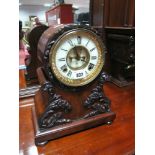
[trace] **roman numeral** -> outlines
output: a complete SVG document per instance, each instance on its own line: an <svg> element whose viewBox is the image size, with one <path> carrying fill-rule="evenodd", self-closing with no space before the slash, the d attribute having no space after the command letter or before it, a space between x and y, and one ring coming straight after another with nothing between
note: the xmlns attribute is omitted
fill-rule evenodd
<svg viewBox="0 0 155 155"><path fill-rule="evenodd" d="M69 51L68 50L61 48L61 50L65 51Z"/></svg>
<svg viewBox="0 0 155 155"><path fill-rule="evenodd" d="M65 61L65 58L59 58L61 59L57 59L60 61Z"/></svg>
<svg viewBox="0 0 155 155"><path fill-rule="evenodd" d="M88 75L88 73L89 72L85 71L85 74Z"/></svg>
<svg viewBox="0 0 155 155"><path fill-rule="evenodd" d="M77 39L78 44L81 44L81 36L78 36Z"/></svg>
<svg viewBox="0 0 155 155"><path fill-rule="evenodd" d="M93 60L97 59L97 56L91 56L91 60Z"/></svg>
<svg viewBox="0 0 155 155"><path fill-rule="evenodd" d="M69 46L74 46L73 42L70 40L68 40L68 43L71 45Z"/></svg>
<svg viewBox="0 0 155 155"><path fill-rule="evenodd" d="M89 39L85 46L87 46L90 40Z"/></svg>
<svg viewBox="0 0 155 155"><path fill-rule="evenodd" d="M94 49L95 50L96 47L92 48L90 51L91 53Z"/></svg>
<svg viewBox="0 0 155 155"><path fill-rule="evenodd" d="M90 63L88 67L88 70L92 70L93 69L95 65L91 63Z"/></svg>
<svg viewBox="0 0 155 155"><path fill-rule="evenodd" d="M71 77L72 73L69 69L69 72L67 74L68 77Z"/></svg>
<svg viewBox="0 0 155 155"><path fill-rule="evenodd" d="M67 67L66 64L62 66L61 69L64 73L65 72L67 71Z"/></svg>
<svg viewBox="0 0 155 155"><path fill-rule="evenodd" d="M78 73L77 72L76 77L80 77L83 76L83 73Z"/></svg>

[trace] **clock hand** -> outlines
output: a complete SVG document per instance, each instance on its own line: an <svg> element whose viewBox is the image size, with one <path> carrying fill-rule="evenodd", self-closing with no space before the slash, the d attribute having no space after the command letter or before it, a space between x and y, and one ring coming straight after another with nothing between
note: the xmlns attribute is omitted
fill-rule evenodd
<svg viewBox="0 0 155 155"><path fill-rule="evenodd" d="M77 49L76 44L75 46L74 50L75 48L75 53L77 57L77 60L80 60L80 56Z"/></svg>
<svg viewBox="0 0 155 155"><path fill-rule="evenodd" d="M88 62L85 60L80 60L83 62Z"/></svg>
<svg viewBox="0 0 155 155"><path fill-rule="evenodd" d="M80 60L84 62L89 62L85 60L85 57L80 57L81 59Z"/></svg>
<svg viewBox="0 0 155 155"><path fill-rule="evenodd" d="M76 55L75 57L73 56L69 56L69 59L76 59Z"/></svg>

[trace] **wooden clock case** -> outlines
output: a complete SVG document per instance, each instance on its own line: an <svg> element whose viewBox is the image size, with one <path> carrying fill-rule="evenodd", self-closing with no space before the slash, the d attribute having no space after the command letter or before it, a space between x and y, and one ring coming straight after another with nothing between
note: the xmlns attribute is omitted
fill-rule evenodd
<svg viewBox="0 0 155 155"><path fill-rule="evenodd" d="M33 115L33 119L35 138L35 145L45 145L48 141L64 136L94 127L98 125L107 124L111 124L116 117L115 113L110 110L110 100L104 95L103 84L110 78L102 70L98 77L86 86L76 87L70 87L63 84L58 81L51 71L49 64L49 53L51 48L55 41L60 35L69 30L80 28L90 29L92 31L97 32L86 26L68 25L60 25L55 28L51 27L44 32L39 40L38 45L38 57L39 61L43 64L42 67L38 67L37 72L39 82L41 86L39 90L35 96L35 104L32 110Z"/></svg>

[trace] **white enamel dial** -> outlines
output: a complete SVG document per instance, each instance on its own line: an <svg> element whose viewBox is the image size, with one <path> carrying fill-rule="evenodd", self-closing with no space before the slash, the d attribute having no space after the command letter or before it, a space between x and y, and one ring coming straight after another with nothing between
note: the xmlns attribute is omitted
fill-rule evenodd
<svg viewBox="0 0 155 155"><path fill-rule="evenodd" d="M51 67L57 78L63 83L70 86L81 86L87 84L93 80L99 73L101 70L103 66L103 50L102 45L99 41L95 34L85 30L77 30L79 31L74 31L67 34L69 35L64 35L57 43L57 47L56 45L53 49L52 48L50 53Z"/></svg>

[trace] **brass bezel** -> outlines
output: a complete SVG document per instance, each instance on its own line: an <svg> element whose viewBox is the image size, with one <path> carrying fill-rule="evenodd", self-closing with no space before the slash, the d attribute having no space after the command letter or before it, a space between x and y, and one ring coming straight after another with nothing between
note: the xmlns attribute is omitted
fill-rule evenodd
<svg viewBox="0 0 155 155"><path fill-rule="evenodd" d="M50 50L49 56L49 60L50 66L52 70L52 71L57 79L62 83L68 86L75 86L75 87L79 86L83 86L91 82L98 76L102 69L104 64L104 56L105 52L104 50L104 46L100 38L93 32L92 31L80 28L76 29L75 29L68 31L59 37ZM97 64L93 70L89 75L84 78L78 79L70 79L66 77L63 76L59 71L56 66L56 62L55 58L56 56L56 52L59 46L60 42L70 38L71 37L76 35L76 36L80 35L84 35L91 39L96 45L98 53L98 60Z"/></svg>

